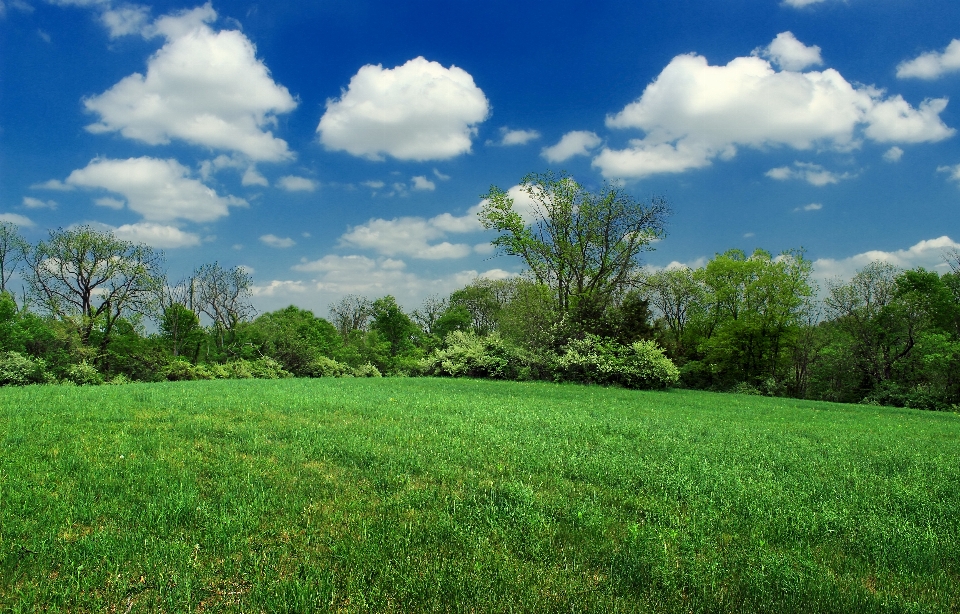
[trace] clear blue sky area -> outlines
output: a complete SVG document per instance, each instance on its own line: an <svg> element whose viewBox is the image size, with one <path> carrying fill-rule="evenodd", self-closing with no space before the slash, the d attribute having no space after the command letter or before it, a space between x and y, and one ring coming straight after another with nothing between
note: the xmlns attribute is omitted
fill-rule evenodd
<svg viewBox="0 0 960 614"><path fill-rule="evenodd" d="M644 257L649 266L697 265L725 249L806 250L820 280L848 276L872 259L944 270L942 254L960 243L960 3L944 0L741 0L646 2L287 1L137 4L113 0L0 0L0 219L13 222L34 243L56 228L88 223L164 250L174 280L206 261L249 268L255 281L255 306L264 311L294 303L325 316L328 305L345 294L392 295L411 309L428 295L448 293L480 275L497 278L518 273L523 263L494 253L475 216L481 197L492 184L510 190L529 171L566 170L590 189L615 181L638 200L663 195L673 207L666 238Z"/></svg>

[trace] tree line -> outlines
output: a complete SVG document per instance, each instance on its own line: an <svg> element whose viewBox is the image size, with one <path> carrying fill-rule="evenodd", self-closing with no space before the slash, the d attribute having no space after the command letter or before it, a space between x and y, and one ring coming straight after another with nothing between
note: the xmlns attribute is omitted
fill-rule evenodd
<svg viewBox="0 0 960 614"><path fill-rule="evenodd" d="M528 198L522 208L502 189L491 187L479 215L501 253L524 260L526 273L506 280L478 279L446 296L433 296L408 313L390 296L373 299L352 294L329 306L326 318L294 306L257 316L250 303L252 279L243 269L204 264L183 280L172 282L164 276L162 253L87 226L51 232L47 240L28 246L11 223L0 225L0 383L64 382L87 383L239 377L425 375L573 381L642 388L676 387L946 410L960 408L960 253L944 254L952 272L900 269L879 261L866 266L850 280L833 282L821 292L811 279L811 263L799 249L782 253L727 251L696 269L682 267L651 272L641 266L640 256L664 236L669 209L663 199L640 202L612 184L592 193L565 174L529 174L519 185ZM9 283L17 273L25 283L20 297L11 292ZM146 333L148 320L156 323L154 333Z"/></svg>

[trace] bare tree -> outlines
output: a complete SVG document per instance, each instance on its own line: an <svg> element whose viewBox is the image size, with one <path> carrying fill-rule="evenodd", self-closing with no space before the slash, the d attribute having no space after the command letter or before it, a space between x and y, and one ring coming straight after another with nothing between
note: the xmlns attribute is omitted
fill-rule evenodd
<svg viewBox="0 0 960 614"><path fill-rule="evenodd" d="M218 348L223 349L227 334L232 331L238 323L254 316L256 311L248 301L251 294L252 278L242 267L224 268L216 262L199 267L195 273L188 288L196 309L211 319L215 330Z"/></svg>
<svg viewBox="0 0 960 614"><path fill-rule="evenodd" d="M351 294L344 297L339 301L330 305L329 312L332 322L343 339L347 339L351 331L356 330L366 331L373 314L372 303L369 299L358 295Z"/></svg>
<svg viewBox="0 0 960 614"><path fill-rule="evenodd" d="M705 290L696 278L693 270L682 266L682 268L661 270L644 278L644 294L666 323L678 352L683 352L683 341L686 328L692 314L701 304L704 298Z"/></svg>
<svg viewBox="0 0 960 614"><path fill-rule="evenodd" d="M117 239L112 233L99 231L89 226L81 226L74 229L51 231L47 241L40 242L26 259L32 272L29 282L31 292L48 312L63 319L75 321L83 345L90 345L92 331L96 327L101 331L100 352L109 342L114 323L122 316L132 314L150 315L156 312L157 289L162 283L163 254L145 245Z"/></svg>
<svg viewBox="0 0 960 614"><path fill-rule="evenodd" d="M11 278L25 261L29 252L29 246L19 233L17 225L3 220L0 224L0 292L8 291L8 286Z"/></svg>
<svg viewBox="0 0 960 614"><path fill-rule="evenodd" d="M420 308L413 311L412 315L412 319L419 325L421 329L429 333L433 332L440 317L449 307L449 299L435 295L426 298Z"/></svg>

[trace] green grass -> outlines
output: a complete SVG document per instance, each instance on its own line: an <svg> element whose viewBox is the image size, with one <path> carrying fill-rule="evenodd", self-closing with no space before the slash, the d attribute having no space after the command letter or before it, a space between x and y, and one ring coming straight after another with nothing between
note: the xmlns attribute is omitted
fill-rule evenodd
<svg viewBox="0 0 960 614"><path fill-rule="evenodd" d="M51 386L0 390L0 612L306 611L379 612L941 612L960 611L960 415L684 391L646 392L533 383L387 378L192 382L84 388Z"/></svg>

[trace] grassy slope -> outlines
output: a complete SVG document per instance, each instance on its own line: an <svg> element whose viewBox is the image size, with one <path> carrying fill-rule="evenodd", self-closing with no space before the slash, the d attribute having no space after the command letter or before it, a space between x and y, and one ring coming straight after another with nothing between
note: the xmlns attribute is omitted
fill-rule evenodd
<svg viewBox="0 0 960 614"><path fill-rule="evenodd" d="M652 393L572 386L422 379L324 380L194 382L90 388L36 387L0 391L0 611L310 611L675 611L960 611L960 415L680 391Z"/></svg>

